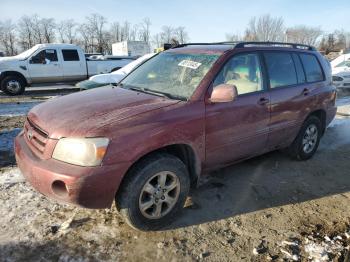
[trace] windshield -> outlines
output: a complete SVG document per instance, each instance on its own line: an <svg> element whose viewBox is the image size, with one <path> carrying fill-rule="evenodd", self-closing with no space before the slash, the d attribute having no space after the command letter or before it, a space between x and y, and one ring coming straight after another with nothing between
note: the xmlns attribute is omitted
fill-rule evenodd
<svg viewBox="0 0 350 262"><path fill-rule="evenodd" d="M21 59L25 59L27 58L32 54L38 49L38 46L35 46L31 48L17 55L16 54L16 58Z"/></svg>
<svg viewBox="0 0 350 262"><path fill-rule="evenodd" d="M127 76L120 84L125 88L129 88L134 90L147 91L153 94L161 94L168 97L185 100L189 99L199 84L219 56L214 54L191 54L169 53L162 53L147 61Z"/></svg>

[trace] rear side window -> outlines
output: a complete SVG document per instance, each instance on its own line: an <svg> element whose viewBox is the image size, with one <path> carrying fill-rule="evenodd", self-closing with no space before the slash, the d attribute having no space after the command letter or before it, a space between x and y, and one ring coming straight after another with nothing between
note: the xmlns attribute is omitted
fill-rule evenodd
<svg viewBox="0 0 350 262"><path fill-rule="evenodd" d="M323 75L322 70L319 63L317 59L314 55L308 54L300 54L300 57L305 71L306 77L307 82L312 82L323 81L324 79Z"/></svg>
<svg viewBox="0 0 350 262"><path fill-rule="evenodd" d="M290 53L282 52L265 52L264 55L267 67L270 83L270 87L273 88L294 85L298 83L297 76L294 64L292 57Z"/></svg>
<svg viewBox="0 0 350 262"><path fill-rule="evenodd" d="M304 72L299 56L297 54L293 53L292 55L294 62L296 70L298 81L298 83L305 83L306 81L305 73Z"/></svg>
<svg viewBox="0 0 350 262"><path fill-rule="evenodd" d="M77 50L69 49L65 49L67 50L62 50L62 53L64 61L79 61L79 57L78 52Z"/></svg>

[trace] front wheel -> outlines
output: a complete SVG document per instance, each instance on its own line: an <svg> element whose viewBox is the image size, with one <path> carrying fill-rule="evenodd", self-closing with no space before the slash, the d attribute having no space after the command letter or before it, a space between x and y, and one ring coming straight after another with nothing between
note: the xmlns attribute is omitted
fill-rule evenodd
<svg viewBox="0 0 350 262"><path fill-rule="evenodd" d="M125 179L119 192L116 198L116 205L128 224L133 228L144 231L161 229L169 224L183 208L186 198L189 192L190 184L189 174L185 165L181 160L174 156L167 154L158 154L142 160L134 167Z"/></svg>
<svg viewBox="0 0 350 262"><path fill-rule="evenodd" d="M321 127L321 123L318 117L314 116L310 116L304 123L301 128L296 138L292 144L288 149L289 155L294 158L300 160L306 160L312 157L316 151L318 147L320 140L322 132Z"/></svg>
<svg viewBox="0 0 350 262"><path fill-rule="evenodd" d="M12 75L5 77L1 82L1 90L8 95L12 95L13 96L23 94L23 93L25 90L25 82L20 77L13 75L13 77Z"/></svg>

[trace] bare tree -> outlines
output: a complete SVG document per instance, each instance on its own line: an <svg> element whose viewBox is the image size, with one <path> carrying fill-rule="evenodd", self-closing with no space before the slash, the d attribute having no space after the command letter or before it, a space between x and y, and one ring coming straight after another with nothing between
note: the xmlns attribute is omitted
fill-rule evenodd
<svg viewBox="0 0 350 262"><path fill-rule="evenodd" d="M327 34L323 35L319 45L319 49L323 51L327 54L331 52L339 52L339 51L348 49L350 46L350 33L343 30L335 30L334 32Z"/></svg>
<svg viewBox="0 0 350 262"><path fill-rule="evenodd" d="M107 23L107 19L103 16L99 14L95 13L86 17L88 30L91 34L90 36L92 39L92 43L95 45L96 51L103 53L104 52L104 48L103 48L105 40L104 38L105 28L105 27ZM94 40L96 40L96 45L94 42Z"/></svg>
<svg viewBox="0 0 350 262"><path fill-rule="evenodd" d="M150 41L150 30L151 22L149 18L144 18L140 26L139 35L139 40L149 43Z"/></svg>
<svg viewBox="0 0 350 262"><path fill-rule="evenodd" d="M17 53L16 46L15 48L16 41L15 24L13 24L11 20L8 20L0 24L0 45L3 47L6 54L7 55L12 56L16 54Z"/></svg>
<svg viewBox="0 0 350 262"><path fill-rule="evenodd" d="M248 26L245 32L245 40L252 41L284 41L284 22L282 17L272 17L268 14L258 17L259 18L254 17L250 19Z"/></svg>
<svg viewBox="0 0 350 262"><path fill-rule="evenodd" d="M40 29L41 29L44 41L44 42L48 43L52 43L54 41L55 37L56 24L54 19L52 18L43 18L41 19L40 20Z"/></svg>
<svg viewBox="0 0 350 262"><path fill-rule="evenodd" d="M121 40L121 27L119 22L113 22L111 25L109 32L110 34L112 43L120 42Z"/></svg>
<svg viewBox="0 0 350 262"><path fill-rule="evenodd" d="M153 41L151 41L153 45L155 48L159 48L162 44L161 36L160 33L156 33L158 34L153 35L152 40Z"/></svg>
<svg viewBox="0 0 350 262"><path fill-rule="evenodd" d="M32 47L35 43L35 39L33 27L33 22L30 16L22 16L19 20L17 27L19 39L19 43L23 50L24 49L28 49Z"/></svg>
<svg viewBox="0 0 350 262"><path fill-rule="evenodd" d="M31 24L34 35L34 38L35 44L40 44L45 42L44 38L44 34L41 25L41 18L36 14L31 17Z"/></svg>
<svg viewBox="0 0 350 262"><path fill-rule="evenodd" d="M170 43L171 41L174 37L174 28L170 26L163 26L161 31L160 36L162 43Z"/></svg>
<svg viewBox="0 0 350 262"><path fill-rule="evenodd" d="M78 29L79 32L81 37L81 40L79 41L84 48L85 52L91 53L95 51L94 48L94 33L90 27L86 24L81 24Z"/></svg>
<svg viewBox="0 0 350 262"><path fill-rule="evenodd" d="M310 45L315 45L317 41L322 34L322 30L318 27L309 27L304 25L301 25L297 26L291 27L286 30L286 41L288 42L292 42Z"/></svg>
<svg viewBox="0 0 350 262"><path fill-rule="evenodd" d="M186 32L185 27L181 26L180 26L176 28L174 34L176 38L179 42L180 44L184 44L184 43L188 42L189 39L187 31Z"/></svg>
<svg viewBox="0 0 350 262"><path fill-rule="evenodd" d="M230 42L241 41L243 40L241 34L240 36L237 32L237 34L226 34L226 40Z"/></svg>
<svg viewBox="0 0 350 262"><path fill-rule="evenodd" d="M130 34L130 23L127 21L125 21L122 27L121 34L121 41L128 40L129 40Z"/></svg>
<svg viewBox="0 0 350 262"><path fill-rule="evenodd" d="M133 25L130 30L129 36L128 40L132 41L136 41L139 30L138 25Z"/></svg>
<svg viewBox="0 0 350 262"><path fill-rule="evenodd" d="M59 35L60 39L61 42L63 43L67 42L71 44L76 42L77 38L76 40L77 29L76 31L77 23L72 19L67 19L69 20L64 20L57 24L57 31Z"/></svg>

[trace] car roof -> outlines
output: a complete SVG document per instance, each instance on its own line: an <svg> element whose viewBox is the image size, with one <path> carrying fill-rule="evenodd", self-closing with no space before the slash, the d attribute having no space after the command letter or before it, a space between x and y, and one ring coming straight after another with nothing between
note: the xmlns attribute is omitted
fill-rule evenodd
<svg viewBox="0 0 350 262"><path fill-rule="evenodd" d="M43 44L37 44L38 48L51 48L49 47L53 48L55 47L66 48L77 48L77 45L72 44L60 43L47 43Z"/></svg>
<svg viewBox="0 0 350 262"><path fill-rule="evenodd" d="M296 43L274 42L247 42L241 41L243 42L229 42L207 43L191 43L178 45L171 48L166 52L185 53L213 53L220 54L230 50L245 48L256 49L256 50L261 49L287 50L310 51L317 51L313 46L302 44Z"/></svg>
<svg viewBox="0 0 350 262"><path fill-rule="evenodd" d="M234 48L234 45L230 44L186 44L188 45L183 45L173 48L170 49L164 52L179 53L192 53L213 54L221 54L225 52Z"/></svg>

